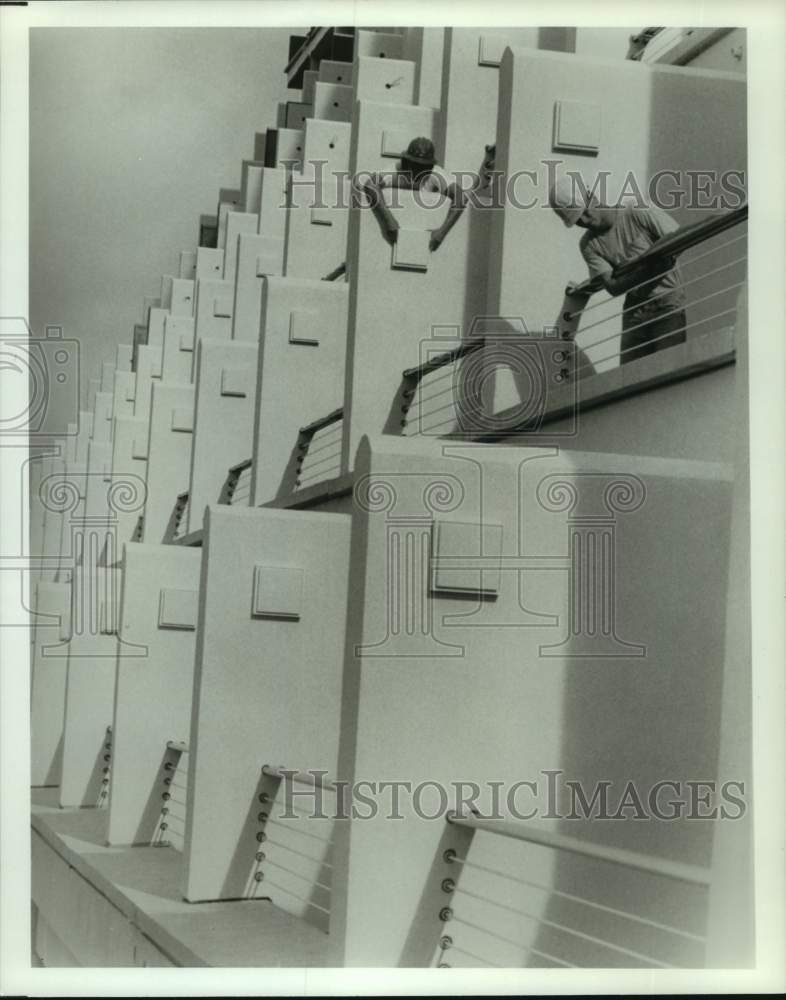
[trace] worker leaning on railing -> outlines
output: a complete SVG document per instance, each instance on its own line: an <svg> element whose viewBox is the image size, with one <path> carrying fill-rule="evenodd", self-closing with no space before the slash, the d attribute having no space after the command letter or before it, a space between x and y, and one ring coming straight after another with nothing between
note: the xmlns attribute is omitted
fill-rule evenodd
<svg viewBox="0 0 786 1000"><path fill-rule="evenodd" d="M680 227L664 210L653 206L606 206L564 176L551 185L548 202L566 226L577 225L586 230L580 241L580 249L589 269L590 279L613 296L627 293L623 306L620 362L625 363L686 341L685 293L674 256L657 256L632 269L626 267L623 277L617 273L619 268L634 261L664 237L676 231Z"/></svg>

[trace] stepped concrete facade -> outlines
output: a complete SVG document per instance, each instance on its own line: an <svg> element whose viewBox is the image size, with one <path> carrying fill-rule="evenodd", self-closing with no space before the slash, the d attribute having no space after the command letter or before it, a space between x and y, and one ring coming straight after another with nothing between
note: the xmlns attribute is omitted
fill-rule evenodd
<svg viewBox="0 0 786 1000"><path fill-rule="evenodd" d="M33 952L45 966L704 968L752 965L751 728L747 534L746 93L743 33L729 29L650 29L615 59L595 52L588 28L310 28L280 52L291 98L270 112L210 213L194 220L195 245L172 247L172 270L94 375L78 419L30 455ZM579 179L577 211L630 203L646 219L657 201L671 223L635 260L613 260L613 275L680 273L679 337L631 358L623 347L633 305L589 277L578 234L552 211L557 178Z"/></svg>

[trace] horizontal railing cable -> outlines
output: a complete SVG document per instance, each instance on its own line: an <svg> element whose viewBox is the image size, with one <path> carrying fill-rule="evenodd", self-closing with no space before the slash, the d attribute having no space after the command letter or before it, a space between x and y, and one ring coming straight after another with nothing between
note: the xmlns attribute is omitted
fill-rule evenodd
<svg viewBox="0 0 786 1000"><path fill-rule="evenodd" d="M455 945L450 945L449 947L441 950L439 955L445 956L449 953L457 952L477 961L479 961L485 965L496 968L505 968L503 966L493 962L468 950Z"/></svg>
<svg viewBox="0 0 786 1000"><path fill-rule="evenodd" d="M473 862L456 855L451 858L451 863L457 863L467 868L484 872L505 880L513 882L585 906L668 933L701 943L706 943L706 937L668 925L628 911L609 906L569 892L554 888Z"/></svg>
<svg viewBox="0 0 786 1000"><path fill-rule="evenodd" d="M717 252L747 237L747 233L743 233L705 251L701 254L681 262L679 267L691 267L700 260ZM593 302L582 308L571 312L566 312L564 316L565 320L572 320L579 316L608 304L609 299L597 302ZM626 294L637 290L656 281L670 272L674 267L668 267L657 275L646 279L632 286L626 290ZM597 291L603 291L601 286ZM581 286L577 286L577 291Z"/></svg>
<svg viewBox="0 0 786 1000"><path fill-rule="evenodd" d="M261 887L270 886L290 896L307 905L330 915L330 910L274 882L271 880L267 879L262 882L254 883L255 887Z"/></svg>
<svg viewBox="0 0 786 1000"><path fill-rule="evenodd" d="M465 919L454 915L452 922L459 923L511 945L516 948L546 959L564 967L577 968L574 964L536 948L529 946L483 927Z"/></svg>
<svg viewBox="0 0 786 1000"><path fill-rule="evenodd" d="M313 862L318 865L332 869L333 867L332 863L315 858L286 844L268 838L267 843L288 851Z"/></svg>
<svg viewBox="0 0 786 1000"><path fill-rule="evenodd" d="M685 311L685 309L726 293L745 284L745 281L740 281L713 292L687 303L679 305L671 309L657 314L656 318L650 318L625 329L616 331L610 335L583 346L583 350L587 351L602 344L614 339L623 333L627 334L647 326L654 322L658 322L667 317ZM650 344L655 341L646 341ZM578 335L583 331L578 331Z"/></svg>
<svg viewBox="0 0 786 1000"><path fill-rule="evenodd" d="M595 327L607 323L618 316L622 316L641 308L642 303L637 303L581 327L578 333L583 334ZM748 260L746 255L736 259L681 283L679 288L683 289L697 282L705 279L723 270ZM668 287L647 298L647 304L674 292L674 288ZM596 342L584 345L584 350L594 346ZM694 302L686 302L686 306L692 306ZM721 289L717 294L726 289Z"/></svg>
<svg viewBox="0 0 786 1000"><path fill-rule="evenodd" d="M330 478L332 473L339 472L341 467L339 459L340 455L336 457L336 465L329 466L322 470L311 475L298 477L296 481L297 486L302 487L324 481Z"/></svg>
<svg viewBox="0 0 786 1000"><path fill-rule="evenodd" d="M664 339L693 329L701 325L731 314L736 314L736 307L731 307L709 316L701 318L651 339L642 344L636 344L600 358L596 358L585 364L578 366L572 374L573 378L580 377L581 373L590 369L594 370L599 365L605 362L621 358L632 351L639 350L643 347L647 347ZM614 337L606 338L603 343L622 335L618 333Z"/></svg>
<svg viewBox="0 0 786 1000"><path fill-rule="evenodd" d="M301 449L304 453L302 461L328 448L334 448L336 444L340 444L342 425L337 425L336 431L338 432L334 437L331 433L327 433L315 439L315 443L319 443L319 447L314 448L309 446L307 449Z"/></svg>
<svg viewBox="0 0 786 1000"><path fill-rule="evenodd" d="M270 859L267 855L262 863L265 866L271 865L287 873L292 876L302 880L309 884L317 887L329 893L333 892L331 886L326 885L310 877L298 872Z"/></svg>
<svg viewBox="0 0 786 1000"><path fill-rule="evenodd" d="M292 833L307 837L320 843L327 846L332 845L332 840L326 839L299 827L288 824L280 820L276 820L271 818L267 822L286 830L290 833Z"/></svg>
<svg viewBox="0 0 786 1000"><path fill-rule="evenodd" d="M463 895L489 904L514 914L569 935L578 938L650 964L665 968L673 967L652 956L623 946L576 929L569 926L512 906L458 887L454 891L456 895Z"/></svg>
<svg viewBox="0 0 786 1000"><path fill-rule="evenodd" d="M341 455L341 442L335 442L333 447L338 449L318 460L313 462L307 462L306 459L312 457L308 455L304 458L302 467L303 471L311 471L318 468L326 462L329 462Z"/></svg>

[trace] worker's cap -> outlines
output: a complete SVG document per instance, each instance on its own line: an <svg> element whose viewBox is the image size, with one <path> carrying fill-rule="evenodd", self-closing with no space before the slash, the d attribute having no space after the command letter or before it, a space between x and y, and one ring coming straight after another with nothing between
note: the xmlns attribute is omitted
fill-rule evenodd
<svg viewBox="0 0 786 1000"><path fill-rule="evenodd" d="M429 139L425 137L417 137L411 140L406 150L401 154L403 159L419 164L426 165L432 165L436 163L436 156L434 143Z"/></svg>
<svg viewBox="0 0 786 1000"><path fill-rule="evenodd" d="M551 184L549 191L549 205L562 220L566 227L572 227L579 219L587 206L583 189L566 177L561 177Z"/></svg>

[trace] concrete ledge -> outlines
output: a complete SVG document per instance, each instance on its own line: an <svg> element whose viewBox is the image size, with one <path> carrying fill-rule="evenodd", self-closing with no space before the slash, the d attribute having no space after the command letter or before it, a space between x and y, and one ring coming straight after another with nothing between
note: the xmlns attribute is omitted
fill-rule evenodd
<svg viewBox="0 0 786 1000"><path fill-rule="evenodd" d="M185 903L180 893L182 854L169 847L107 847L105 841L106 811L95 809L59 809L56 805L57 790L36 790L31 813L33 847L47 871L34 870L33 900L42 919L56 932L64 922L73 928L66 943L81 965L90 965L96 948L89 929L106 923L107 904L131 925L125 930L143 946L146 939L176 967L325 967L328 963L328 937L323 932L277 908L266 898L196 904ZM75 909L73 893L52 891L60 881L71 877L74 872L80 879L84 903ZM127 949L128 959L120 964L131 966L138 951L135 943Z"/></svg>

